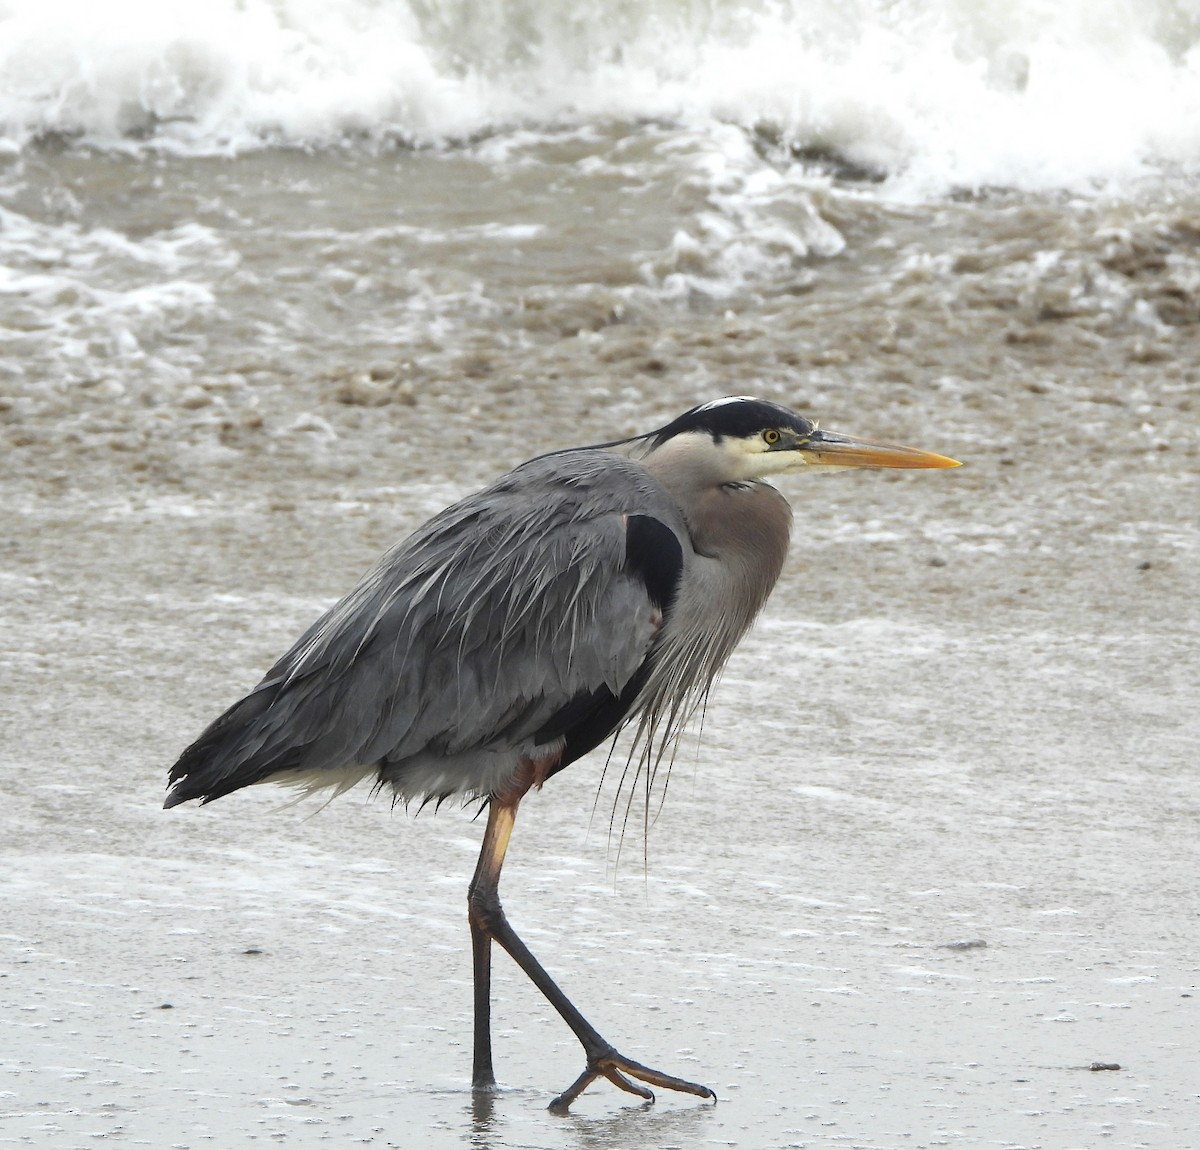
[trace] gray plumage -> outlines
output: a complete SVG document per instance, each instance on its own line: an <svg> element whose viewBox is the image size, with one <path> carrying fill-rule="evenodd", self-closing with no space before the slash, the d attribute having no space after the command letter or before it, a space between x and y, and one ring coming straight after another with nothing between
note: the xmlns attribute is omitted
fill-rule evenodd
<svg viewBox="0 0 1200 1150"><path fill-rule="evenodd" d="M540 745L536 734L572 699L602 687L619 696L655 642L654 608L642 582L627 569L624 518L633 513L653 513L683 542L687 532L678 510L644 468L608 452L578 451L536 459L442 513L385 555L357 586L308 630L241 704L206 732L182 761L171 803L215 795L272 778L308 789L344 787L372 774L404 800L481 795L505 788L520 757L546 755L562 737Z"/></svg>
<svg viewBox="0 0 1200 1150"><path fill-rule="evenodd" d="M634 763L650 780L771 592L787 554L792 509L765 478L791 471L861 466L953 467L944 457L837 436L779 405L736 396L693 409L658 431L618 443L558 452L532 460L442 512L388 552L351 592L311 626L253 690L202 733L171 769L167 807L195 798L205 802L266 780L335 793L368 778L406 802L478 797L489 804L488 823L469 902L476 975L475 1087L494 1087L489 1024L490 945L493 938L507 948L583 1042L589 1068L557 1102L564 1107L599 1074L644 1097L650 1093L627 1077L708 1097L712 1091L623 1059L581 1017L507 924L498 899L499 873L518 804L524 794L631 722Z"/></svg>

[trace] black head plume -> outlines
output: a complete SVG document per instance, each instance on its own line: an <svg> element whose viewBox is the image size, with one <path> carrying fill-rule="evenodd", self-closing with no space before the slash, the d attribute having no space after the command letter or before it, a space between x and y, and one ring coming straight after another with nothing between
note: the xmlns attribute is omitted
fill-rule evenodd
<svg viewBox="0 0 1200 1150"><path fill-rule="evenodd" d="M725 437L748 438L769 428L790 429L806 436L817 427L814 422L779 404L750 397L738 396L712 401L689 410L659 430L649 435L654 447L658 447L677 435L688 432L708 433L716 443Z"/></svg>

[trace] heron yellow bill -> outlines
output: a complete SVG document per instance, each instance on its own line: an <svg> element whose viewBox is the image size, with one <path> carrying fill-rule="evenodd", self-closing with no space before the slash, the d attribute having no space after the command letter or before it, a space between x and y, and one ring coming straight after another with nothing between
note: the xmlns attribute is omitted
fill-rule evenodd
<svg viewBox="0 0 1200 1150"><path fill-rule="evenodd" d="M876 442L818 429L807 439L796 446L810 464L826 467L926 469L959 467L961 463L949 457L906 446Z"/></svg>

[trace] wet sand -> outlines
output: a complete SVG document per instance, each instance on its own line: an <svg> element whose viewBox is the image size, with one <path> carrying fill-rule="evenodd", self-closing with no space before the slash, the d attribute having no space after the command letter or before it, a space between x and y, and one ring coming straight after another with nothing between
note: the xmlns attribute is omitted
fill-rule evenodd
<svg viewBox="0 0 1200 1150"><path fill-rule="evenodd" d="M284 247L256 256L251 179L242 168L243 240L214 312L162 333L142 372L111 373L100 356L92 384L27 370L9 386L3 459L5 628L0 811L0 1146L203 1145L926 1147L1194 1147L1200 1132L1195 1066L1200 704L1196 406L1195 206L1164 193L1147 205L997 199L900 210L830 193L820 208L847 239L844 254L801 261L783 280L717 302L618 292L597 276L568 291L598 241L573 249L564 219L581 205L565 191L546 251L476 271L493 294L402 364L385 334L391 287L380 269L319 329L324 284L350 257L334 249L308 287L280 276ZM663 1095L651 1110L598 1086L564 1119L544 1107L582 1069L575 1041L507 960L498 959L495 1011L499 1097L483 1106L470 1096L470 965L464 897L482 827L458 810L414 817L356 791L318 811L261 788L201 809L160 810L166 769L180 750L396 537L451 499L538 450L650 428L696 401L747 390L789 400L835 430L912 442L966 460L954 474L825 476L782 484L798 512L791 562L761 624L728 666L697 744L687 743L648 841L631 825L618 858L601 755L575 765L525 804L502 885L509 917L583 1011L628 1055L713 1085L718 1106ZM482 248L477 238L423 265L432 279ZM170 381L192 339L189 391ZM345 229L366 228L372 207L356 200ZM183 202L195 173L167 167ZM291 295L305 322L275 322ZM629 281L633 257L620 255L611 278ZM350 185L336 170L322 196Z"/></svg>

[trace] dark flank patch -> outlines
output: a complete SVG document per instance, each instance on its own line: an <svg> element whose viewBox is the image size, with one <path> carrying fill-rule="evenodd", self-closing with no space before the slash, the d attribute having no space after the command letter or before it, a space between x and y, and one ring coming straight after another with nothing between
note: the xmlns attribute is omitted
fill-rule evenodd
<svg viewBox="0 0 1200 1150"><path fill-rule="evenodd" d="M600 744L616 730L633 705L650 671L652 659L648 657L617 696L607 686L576 696L534 734L538 742L544 744L560 737L566 738L563 753L550 774L556 773ZM649 597L665 620L674 604L683 563L682 547L675 533L660 521L650 516L630 515L627 520L625 569L643 580Z"/></svg>
<svg viewBox="0 0 1200 1150"><path fill-rule="evenodd" d="M682 570L683 552L676 534L660 520L644 515L629 515L627 523L626 546L626 569L641 578L652 601L666 616L673 606Z"/></svg>

